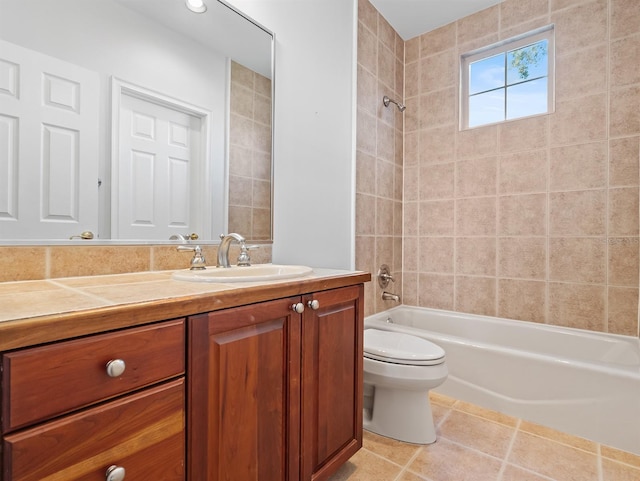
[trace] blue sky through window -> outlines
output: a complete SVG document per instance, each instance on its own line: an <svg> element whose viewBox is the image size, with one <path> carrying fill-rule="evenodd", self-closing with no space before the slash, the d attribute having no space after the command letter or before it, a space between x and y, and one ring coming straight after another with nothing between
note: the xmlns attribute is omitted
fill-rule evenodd
<svg viewBox="0 0 640 481"><path fill-rule="evenodd" d="M546 39L535 43L478 60L469 64L469 93L468 124L472 127L548 112L548 43Z"/></svg>

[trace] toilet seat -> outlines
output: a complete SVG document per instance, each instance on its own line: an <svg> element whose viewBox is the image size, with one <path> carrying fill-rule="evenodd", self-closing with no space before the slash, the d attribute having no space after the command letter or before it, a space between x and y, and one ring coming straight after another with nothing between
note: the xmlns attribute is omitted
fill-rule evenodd
<svg viewBox="0 0 640 481"><path fill-rule="evenodd" d="M441 347L425 339L407 334L390 331L384 331L376 329L366 329L364 333L364 356L367 358L389 363L406 365L423 366L442 364L444 362L445 352Z"/></svg>

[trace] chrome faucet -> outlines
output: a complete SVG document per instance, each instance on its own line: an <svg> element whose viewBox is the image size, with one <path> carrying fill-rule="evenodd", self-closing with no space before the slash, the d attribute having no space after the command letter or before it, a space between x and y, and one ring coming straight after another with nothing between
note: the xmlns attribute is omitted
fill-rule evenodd
<svg viewBox="0 0 640 481"><path fill-rule="evenodd" d="M204 255L202 254L202 250L200 246L179 245L177 248L178 251L190 251L194 252L194 256L190 262L190 270L202 270L206 269L206 261Z"/></svg>
<svg viewBox="0 0 640 481"><path fill-rule="evenodd" d="M233 240L235 240L244 246L245 238L239 234L235 233L230 233L226 235L220 234L221 242L218 248L218 259L217 266L226 268L230 267L229 260L229 247Z"/></svg>

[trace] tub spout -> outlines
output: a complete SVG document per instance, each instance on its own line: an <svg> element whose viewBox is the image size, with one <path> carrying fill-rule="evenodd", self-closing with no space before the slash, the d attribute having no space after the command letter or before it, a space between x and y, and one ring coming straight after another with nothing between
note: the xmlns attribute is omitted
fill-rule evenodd
<svg viewBox="0 0 640 481"><path fill-rule="evenodd" d="M400 302L400 296L396 295L397 294L390 293L386 291L383 291L382 295L382 299L385 300L392 300L398 302Z"/></svg>

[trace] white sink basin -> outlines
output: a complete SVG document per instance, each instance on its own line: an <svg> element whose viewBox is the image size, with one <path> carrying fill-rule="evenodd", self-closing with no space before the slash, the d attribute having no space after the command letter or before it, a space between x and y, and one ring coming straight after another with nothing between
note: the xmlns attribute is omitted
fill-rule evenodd
<svg viewBox="0 0 640 481"><path fill-rule="evenodd" d="M195 282L225 283L236 282L257 282L278 280L301 277L311 274L314 270L308 266L290 265L260 264L242 267L234 266L227 268L208 267L206 270L183 270L177 271L172 274L172 279Z"/></svg>

